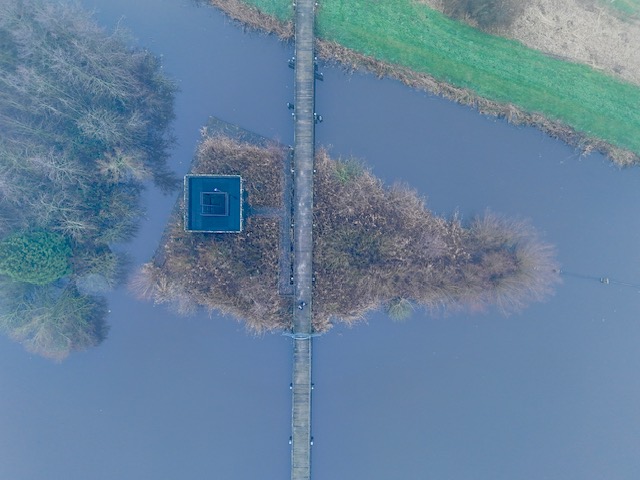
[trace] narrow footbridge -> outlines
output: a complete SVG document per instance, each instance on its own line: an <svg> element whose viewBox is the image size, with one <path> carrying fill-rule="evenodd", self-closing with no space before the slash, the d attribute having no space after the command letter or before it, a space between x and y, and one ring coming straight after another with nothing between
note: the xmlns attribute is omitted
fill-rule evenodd
<svg viewBox="0 0 640 480"><path fill-rule="evenodd" d="M312 352L312 289L313 273L312 266L313 232L313 185L315 142L315 87L316 69L314 49L315 0L295 0L295 56L292 62L295 72L295 83L293 113L294 119L293 188L294 192L292 200L293 220L293 296L294 300L292 337L293 341L292 411L291 458L291 480L307 480L311 478L311 448L313 441L311 434Z"/></svg>

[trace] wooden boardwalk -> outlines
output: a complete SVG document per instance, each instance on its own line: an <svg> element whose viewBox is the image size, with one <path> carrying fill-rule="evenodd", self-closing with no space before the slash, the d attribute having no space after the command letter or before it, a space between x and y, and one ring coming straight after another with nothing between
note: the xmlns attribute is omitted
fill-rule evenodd
<svg viewBox="0 0 640 480"><path fill-rule="evenodd" d="M307 480L311 478L311 414L312 316L312 309L313 187L315 141L315 69L314 46L315 0L295 0L295 76L294 111L294 144L293 167L294 171L293 220L293 275L294 279L293 340L294 344L293 361L292 395L291 480Z"/></svg>

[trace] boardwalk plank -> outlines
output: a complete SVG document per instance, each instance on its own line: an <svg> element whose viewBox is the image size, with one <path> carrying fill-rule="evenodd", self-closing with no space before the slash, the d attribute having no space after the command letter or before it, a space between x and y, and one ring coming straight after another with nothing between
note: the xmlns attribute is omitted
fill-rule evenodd
<svg viewBox="0 0 640 480"><path fill-rule="evenodd" d="M292 391L292 461L291 476L292 480L309 480L311 476L311 392L312 312L313 186L315 135L315 104L314 11L315 0L297 0L295 16L295 43L294 156L293 160L294 182L293 212L294 216L294 254L293 265L295 306L293 310L294 356Z"/></svg>

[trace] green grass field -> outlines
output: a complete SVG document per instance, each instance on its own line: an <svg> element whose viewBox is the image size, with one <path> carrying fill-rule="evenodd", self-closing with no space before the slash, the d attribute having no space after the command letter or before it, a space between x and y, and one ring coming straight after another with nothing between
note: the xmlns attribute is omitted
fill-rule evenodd
<svg viewBox="0 0 640 480"><path fill-rule="evenodd" d="M513 41L489 35L447 17L425 6L409 0L322 0L317 21L318 36L335 41L351 49L389 63L401 65L457 86L467 88L490 100L513 104L528 112L537 112L552 120L561 122L589 135L640 154L640 88L600 73L584 65L574 64L551 58ZM247 0L247 2L281 18L289 18L291 14L290 0ZM631 0L626 1L631 4L638 3Z"/></svg>

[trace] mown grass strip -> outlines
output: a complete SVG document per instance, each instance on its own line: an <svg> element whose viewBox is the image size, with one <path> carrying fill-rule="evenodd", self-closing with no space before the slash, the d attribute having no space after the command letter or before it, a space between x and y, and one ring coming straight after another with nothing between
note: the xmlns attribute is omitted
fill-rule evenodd
<svg viewBox="0 0 640 480"><path fill-rule="evenodd" d="M566 124L592 137L598 138L640 154L640 88L595 71L588 66L570 63L555 59L510 40L489 35L447 17L421 4L408 0L322 0L317 21L318 35L325 39L335 41L351 49L389 63L401 65L457 86L467 88L490 100L513 104L528 112L540 113L551 120ZM246 0L267 13L277 15L290 7L289 0Z"/></svg>

